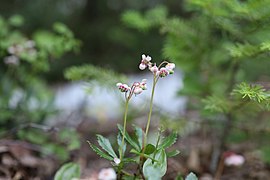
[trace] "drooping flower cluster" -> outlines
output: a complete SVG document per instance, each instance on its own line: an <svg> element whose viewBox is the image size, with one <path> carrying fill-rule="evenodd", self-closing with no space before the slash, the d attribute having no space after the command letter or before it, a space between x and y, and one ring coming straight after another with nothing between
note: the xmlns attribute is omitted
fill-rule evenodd
<svg viewBox="0 0 270 180"><path fill-rule="evenodd" d="M162 77L160 78L165 77L170 74L173 74L174 72L175 65L174 63L170 63L165 61L163 62L158 66L157 67L156 63L151 63L152 58L148 55L147 56L143 54L141 62L139 66L139 69L143 70L146 69L147 66L148 68L151 72L157 76ZM166 64L165 67L160 67L164 64Z"/></svg>
<svg viewBox="0 0 270 180"><path fill-rule="evenodd" d="M132 86L130 88L127 84L117 83L116 85L121 92L129 93L129 95L127 96L125 96L130 98L133 94L137 95L142 93L142 91L147 89L146 82L148 80L144 79L140 82L134 82Z"/></svg>

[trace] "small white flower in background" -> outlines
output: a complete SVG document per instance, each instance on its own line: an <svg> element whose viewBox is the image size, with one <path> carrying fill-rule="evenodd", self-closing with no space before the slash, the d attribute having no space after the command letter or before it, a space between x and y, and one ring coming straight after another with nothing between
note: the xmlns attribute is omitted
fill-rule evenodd
<svg viewBox="0 0 270 180"><path fill-rule="evenodd" d="M19 58L17 56L13 55L9 56L8 56L4 58L4 63L8 65L19 65Z"/></svg>
<svg viewBox="0 0 270 180"><path fill-rule="evenodd" d="M174 63L168 63L165 67L169 72L169 74L173 74L174 73L173 69L174 71L175 65Z"/></svg>
<svg viewBox="0 0 270 180"><path fill-rule="evenodd" d="M224 156L224 164L227 166L240 166L244 164L245 160L245 158L241 155L236 154L232 152L228 153L225 153Z"/></svg>
<svg viewBox="0 0 270 180"><path fill-rule="evenodd" d="M116 85L119 89L121 92L126 92L130 91L130 87L126 84L118 83Z"/></svg>
<svg viewBox="0 0 270 180"><path fill-rule="evenodd" d="M98 175L98 179L101 180L116 180L117 176L113 168L104 168L103 170L102 168Z"/></svg>
<svg viewBox="0 0 270 180"><path fill-rule="evenodd" d="M24 45L25 45L26 48L34 48L35 46L35 42L33 40L29 40L27 41L26 41Z"/></svg>
<svg viewBox="0 0 270 180"><path fill-rule="evenodd" d="M121 161L119 158L114 158L114 161L116 165L119 165Z"/></svg>
<svg viewBox="0 0 270 180"><path fill-rule="evenodd" d="M19 44L14 44L16 45L13 45L9 47L8 47L7 51L11 54L14 55L18 55L24 51L24 50L23 46Z"/></svg>
<svg viewBox="0 0 270 180"><path fill-rule="evenodd" d="M140 62L139 69L143 70L149 65L152 58L151 57L147 55L147 56L143 54L142 57L141 64Z"/></svg>
<svg viewBox="0 0 270 180"><path fill-rule="evenodd" d="M162 79L162 77L166 77L169 73L169 72L166 68L162 67L157 73L157 75L159 75Z"/></svg>

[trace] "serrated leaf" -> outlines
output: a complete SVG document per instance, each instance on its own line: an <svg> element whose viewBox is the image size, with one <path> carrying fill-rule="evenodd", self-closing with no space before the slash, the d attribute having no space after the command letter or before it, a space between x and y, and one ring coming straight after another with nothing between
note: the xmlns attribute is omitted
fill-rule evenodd
<svg viewBox="0 0 270 180"><path fill-rule="evenodd" d="M186 176L185 180L198 180L197 176L192 172L190 173L189 173L187 177Z"/></svg>
<svg viewBox="0 0 270 180"><path fill-rule="evenodd" d="M143 138L144 133L142 129L142 128L139 127L134 125L135 132L138 142L140 149L142 149L143 144L143 140L144 136Z"/></svg>
<svg viewBox="0 0 270 180"><path fill-rule="evenodd" d="M144 164L143 167L143 173L146 179L151 180L157 180L162 178L165 174L167 170L167 161L166 154L164 149L161 149L156 153L155 158L158 162L154 162L150 159L147 159Z"/></svg>
<svg viewBox="0 0 270 180"><path fill-rule="evenodd" d="M117 158L117 156L114 151L109 140L101 135L97 135L97 139L99 144L102 148L103 149L111 156L114 158Z"/></svg>
<svg viewBox="0 0 270 180"><path fill-rule="evenodd" d="M159 146L159 149L165 149L169 147L175 143L177 139L177 134L178 133L174 132L173 133L168 136L169 137L164 138L162 142Z"/></svg>
<svg viewBox="0 0 270 180"><path fill-rule="evenodd" d="M135 159L131 158L125 158L121 161L123 161L123 163L137 163L137 161Z"/></svg>
<svg viewBox="0 0 270 180"><path fill-rule="evenodd" d="M141 150L139 146L136 142L137 141L135 141L131 138L127 132L125 132L125 138L130 145L138 151L140 151ZM118 124L118 126L117 124L118 128L122 135L123 135L123 127L122 126Z"/></svg>
<svg viewBox="0 0 270 180"><path fill-rule="evenodd" d="M108 160L113 161L114 158L113 158L105 153L100 149L96 146L88 141L87 141L89 144L92 150L98 154L99 156Z"/></svg>
<svg viewBox="0 0 270 180"><path fill-rule="evenodd" d="M54 176L54 180L72 180L74 178L79 178L80 176L80 168L78 164L72 163L68 163L61 166L61 167L56 173L55 178Z"/></svg>
<svg viewBox="0 0 270 180"><path fill-rule="evenodd" d="M167 157L170 158L168 157L173 157L179 154L181 152L178 150L174 150L170 152L166 152Z"/></svg>

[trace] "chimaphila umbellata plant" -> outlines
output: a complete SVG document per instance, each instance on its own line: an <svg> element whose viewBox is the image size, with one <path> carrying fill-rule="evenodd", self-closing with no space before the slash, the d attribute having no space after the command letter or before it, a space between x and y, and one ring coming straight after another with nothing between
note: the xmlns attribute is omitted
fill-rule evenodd
<svg viewBox="0 0 270 180"><path fill-rule="evenodd" d="M143 54L139 67L142 70L149 69L153 75L153 84L151 94L149 111L146 123L145 130L135 125L134 124L135 138L129 135L126 129L127 125L128 112L128 108L131 98L140 94L147 89L146 80L145 78L140 82L134 82L131 86L121 83L117 83L116 85L121 92L124 93L125 101L125 107L123 125L118 124L119 133L117 137L118 151L118 156L116 153L109 140L101 135L97 135L98 143L103 150L89 142L91 148L101 157L110 161L117 173L117 179L131 178L136 179L151 179L155 180L160 179L164 176L167 170L167 158L179 154L179 150L176 150L169 152L165 150L177 141L177 133L173 133L167 137L163 138L162 135L162 129L158 129L158 135L155 144L151 144L147 142L149 129L150 127L152 113L155 88L159 79L174 73L175 64L170 62L164 61L159 65L151 62L152 58ZM138 168L132 172L127 171L125 168L128 163L134 163ZM125 153L128 148L130 153L126 155Z"/></svg>

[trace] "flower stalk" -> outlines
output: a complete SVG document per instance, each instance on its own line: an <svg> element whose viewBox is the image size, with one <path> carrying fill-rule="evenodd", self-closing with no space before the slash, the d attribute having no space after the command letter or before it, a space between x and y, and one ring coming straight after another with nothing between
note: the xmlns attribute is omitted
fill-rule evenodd
<svg viewBox="0 0 270 180"><path fill-rule="evenodd" d="M120 148L120 162L122 162L123 157L124 153L123 152L124 142L126 131L127 118L128 108L129 99L127 97L125 105L124 119L123 122L123 131L122 140Z"/></svg>

